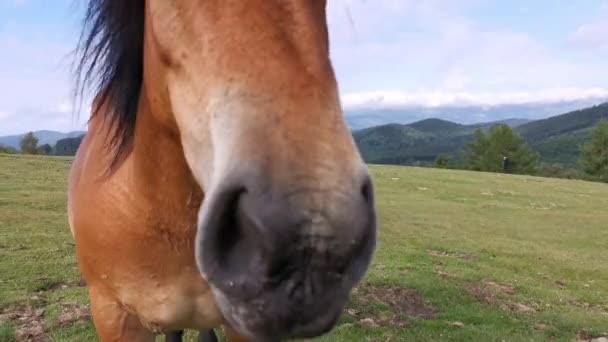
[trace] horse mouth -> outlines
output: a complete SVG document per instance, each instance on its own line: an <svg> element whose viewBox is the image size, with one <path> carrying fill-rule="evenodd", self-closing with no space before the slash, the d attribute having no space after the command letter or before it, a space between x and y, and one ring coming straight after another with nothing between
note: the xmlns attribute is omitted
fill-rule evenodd
<svg viewBox="0 0 608 342"><path fill-rule="evenodd" d="M271 280L267 281L265 286L255 289L245 283L237 284L229 283L230 289L222 289L212 286L217 302L226 320L239 332L253 341L281 341L289 339L312 338L320 336L330 331L336 324L348 300L351 288L354 282L346 277L339 277L326 273L310 275L305 278L292 277L277 284Z"/></svg>

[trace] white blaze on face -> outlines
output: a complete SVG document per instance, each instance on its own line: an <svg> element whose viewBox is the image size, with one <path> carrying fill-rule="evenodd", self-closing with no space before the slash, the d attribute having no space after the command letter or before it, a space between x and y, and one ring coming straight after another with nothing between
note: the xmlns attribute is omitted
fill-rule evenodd
<svg viewBox="0 0 608 342"><path fill-rule="evenodd" d="M246 88L232 85L217 87L208 91L196 90L200 88L186 80L181 83L175 82L176 86L170 88L171 101L173 105L174 116L177 122L186 159L197 181L205 191L209 191L219 181L233 170L234 166L238 163L239 169L247 168L246 163L250 156L241 156L248 132L253 126L261 127L263 119L250 110L256 106L251 103L244 104L243 99L248 98Z"/></svg>

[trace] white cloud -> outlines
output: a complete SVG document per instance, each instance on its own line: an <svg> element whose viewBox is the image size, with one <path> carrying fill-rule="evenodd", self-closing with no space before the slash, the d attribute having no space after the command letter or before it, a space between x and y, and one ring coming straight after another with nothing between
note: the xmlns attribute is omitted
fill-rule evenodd
<svg viewBox="0 0 608 342"><path fill-rule="evenodd" d="M432 91L432 92L377 91L343 94L342 99L343 106L348 109L371 107L427 107L450 106L492 106L510 104L553 103L589 99L608 99L608 89L598 88L581 89L577 88L553 88L539 91L527 92L501 92L493 93L489 92L483 93Z"/></svg>
<svg viewBox="0 0 608 342"><path fill-rule="evenodd" d="M0 33L0 44L2 51L2 64L0 64L0 104L4 113L0 118L0 135L21 133L25 131L36 129L57 129L62 130L81 129L79 123L73 125L70 123L72 108L68 100L71 96L72 85L71 81L69 52L73 47L69 43L42 36L30 36L11 29Z"/></svg>
<svg viewBox="0 0 608 342"><path fill-rule="evenodd" d="M56 111L62 113L72 113L73 109L73 107L69 102L65 101L63 102L62 102L56 106Z"/></svg>
<svg viewBox="0 0 608 342"><path fill-rule="evenodd" d="M581 47L594 50L608 50L608 11L604 11L605 13L595 20L580 26L577 30L570 35L569 40L575 46Z"/></svg>
<svg viewBox="0 0 608 342"><path fill-rule="evenodd" d="M17 134L29 131L42 130L54 130L66 132L76 130L86 130L86 123L85 118L73 116L72 113L65 113L53 110L35 109L24 109L14 112L3 118L1 116L0 135L4 135Z"/></svg>
<svg viewBox="0 0 608 342"><path fill-rule="evenodd" d="M332 56L342 93L374 92L383 89L395 89L401 92L451 93L463 91L469 93L491 93L541 92L545 89L560 88L594 88L602 86L607 87L608 71L602 62L587 63L575 58L568 58L577 51L559 51L547 41L540 41L529 32L521 31L514 25L507 27L493 27L477 23L470 11L478 1L472 0L439 1L431 0L422 2L381 0L377 1L351 0L349 5L357 30L354 36L343 13L337 5L330 14L332 46ZM593 38L607 43L608 32ZM389 3L399 3L397 7L388 7ZM604 20L602 25L608 25L608 20Z"/></svg>
<svg viewBox="0 0 608 342"><path fill-rule="evenodd" d="M593 22L589 20L568 37L570 50L539 39L532 32L518 31L516 19L508 26L497 27L477 22L472 10L483 0L329 0L328 7L332 57L345 107L370 106L429 106L474 104L493 105L510 103L551 102L608 96L608 69L605 60L572 58L580 50L599 52L608 50L608 1ZM63 130L82 129L88 113L75 122L72 117L71 88L68 53L74 46L73 37L57 38L56 32L41 32L36 37L23 32L42 30L36 27L22 27L22 22L4 25L0 35L2 58L0 69L0 135L42 128ZM0 5L24 5L28 0L0 0ZM521 12L534 10L521 6ZM560 24L548 22L544 26Z"/></svg>

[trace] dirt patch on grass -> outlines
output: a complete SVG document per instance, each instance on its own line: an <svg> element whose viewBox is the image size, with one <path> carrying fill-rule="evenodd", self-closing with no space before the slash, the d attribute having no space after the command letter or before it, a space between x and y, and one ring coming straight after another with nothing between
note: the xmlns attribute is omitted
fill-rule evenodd
<svg viewBox="0 0 608 342"><path fill-rule="evenodd" d="M504 283L500 283L489 281L485 281L485 285L495 290L505 294L511 295L515 294L515 289L513 285Z"/></svg>
<svg viewBox="0 0 608 342"><path fill-rule="evenodd" d="M0 322L5 321L12 321L15 326L15 337L16 341L44 342L48 341L48 337L46 335L46 330L44 318L45 313L45 309L41 308L35 308L28 306L3 311L0 315Z"/></svg>
<svg viewBox="0 0 608 342"><path fill-rule="evenodd" d="M353 293L358 308L348 308L347 313L357 319L363 325L370 327L386 326L395 327L403 327L408 326L407 317L419 317L425 319L432 319L436 316L434 309L424 303L423 297L414 289L405 288L393 286L364 286L356 289ZM383 310L376 308L378 305L383 306L388 308L388 310Z"/></svg>
<svg viewBox="0 0 608 342"><path fill-rule="evenodd" d="M577 342L608 342L608 336L598 336L594 335L587 331L583 330L584 331L579 331L576 338Z"/></svg>
<svg viewBox="0 0 608 342"><path fill-rule="evenodd" d="M604 314L608 314L608 305L597 304L593 304L585 302L577 301L571 301L570 303L575 306L584 309L587 311L589 311Z"/></svg>
<svg viewBox="0 0 608 342"><path fill-rule="evenodd" d="M87 285L82 283L82 280L78 281L79 282L74 281L70 282L58 281L53 281L46 278L42 278L39 280L43 283L36 288L36 292L40 292L53 291L62 290L70 288L80 287L84 287Z"/></svg>
<svg viewBox="0 0 608 342"><path fill-rule="evenodd" d="M527 313L535 313L538 309L536 305L532 306L513 301L510 297L516 293L515 287L513 285L506 283L501 283L487 280L483 280L480 284L471 285L467 289L468 292L480 301L487 304L495 306L507 311Z"/></svg>
<svg viewBox="0 0 608 342"><path fill-rule="evenodd" d="M87 306L74 304L72 305L65 305L63 309L61 314L58 316L57 323L60 327L66 327L71 325L77 322L82 322L90 320L91 318L90 312Z"/></svg>
<svg viewBox="0 0 608 342"><path fill-rule="evenodd" d="M50 328L52 329L55 325L59 327L67 327L77 322L83 322L91 319L88 307L83 305L73 304L69 304L63 305L62 310L57 319L56 323L49 325L46 318L47 309L45 307L46 303L37 296L32 296L27 304L7 309L0 312L0 324L9 321L14 328L15 333L14 337L17 342L25 341L32 342L45 342L50 340L47 334Z"/></svg>
<svg viewBox="0 0 608 342"><path fill-rule="evenodd" d="M432 250L428 250L428 254L432 256L438 257L451 258L455 258L460 259L466 261L470 261L475 260L473 256L469 254L458 252L449 252L444 250L430 249Z"/></svg>

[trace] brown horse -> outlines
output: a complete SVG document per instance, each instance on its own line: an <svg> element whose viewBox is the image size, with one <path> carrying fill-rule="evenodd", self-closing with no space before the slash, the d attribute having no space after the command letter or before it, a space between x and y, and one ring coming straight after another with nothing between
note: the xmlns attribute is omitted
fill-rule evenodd
<svg viewBox="0 0 608 342"><path fill-rule="evenodd" d="M343 118L335 76L330 62L325 0L89 0L81 43L77 84L82 91L92 85L95 93L88 133L79 149L70 173L68 213L80 269L88 285L92 314L97 332L102 341L152 341L156 334L192 329L203 330L223 326L231 341L270 341L323 335L334 326L353 289L366 272L376 245L376 218L371 180Z"/></svg>

